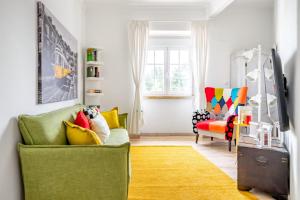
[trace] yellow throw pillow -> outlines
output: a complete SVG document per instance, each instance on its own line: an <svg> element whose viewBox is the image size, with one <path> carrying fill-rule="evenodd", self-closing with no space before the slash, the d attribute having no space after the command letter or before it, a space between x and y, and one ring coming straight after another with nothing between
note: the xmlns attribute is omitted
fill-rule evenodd
<svg viewBox="0 0 300 200"><path fill-rule="evenodd" d="M118 115L118 107L117 107L113 108L113 109L109 111L101 112L101 113L107 122L108 125L110 129L118 128L120 127Z"/></svg>
<svg viewBox="0 0 300 200"><path fill-rule="evenodd" d="M74 145L85 145L98 144L102 144L101 140L100 139L96 133L88 129L83 128L68 121L64 121L64 123L66 126L66 133L69 144Z"/></svg>

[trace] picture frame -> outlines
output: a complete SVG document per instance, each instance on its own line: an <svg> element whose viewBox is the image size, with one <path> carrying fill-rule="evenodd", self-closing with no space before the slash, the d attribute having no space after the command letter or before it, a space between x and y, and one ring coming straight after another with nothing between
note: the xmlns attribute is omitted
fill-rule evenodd
<svg viewBox="0 0 300 200"><path fill-rule="evenodd" d="M78 98L78 54L77 41L75 38L46 7L40 0L37 4L37 23L38 45L38 89L37 100L38 104L43 104L64 101L70 100Z"/></svg>

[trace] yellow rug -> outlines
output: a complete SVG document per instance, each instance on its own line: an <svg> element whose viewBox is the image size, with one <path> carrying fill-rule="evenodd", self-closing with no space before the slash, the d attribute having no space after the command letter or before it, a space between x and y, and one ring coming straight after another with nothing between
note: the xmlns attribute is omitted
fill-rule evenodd
<svg viewBox="0 0 300 200"><path fill-rule="evenodd" d="M129 192L129 200L243 200L256 199L254 196L247 192L241 192L237 189L236 182L205 158L202 156L191 147L187 146L145 146L139 147L135 146L131 148L132 174Z"/></svg>

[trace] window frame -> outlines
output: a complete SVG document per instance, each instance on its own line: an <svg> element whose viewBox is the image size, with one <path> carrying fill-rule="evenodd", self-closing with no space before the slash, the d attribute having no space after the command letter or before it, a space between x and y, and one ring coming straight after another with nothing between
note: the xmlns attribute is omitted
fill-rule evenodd
<svg viewBox="0 0 300 200"><path fill-rule="evenodd" d="M166 88L165 83L166 67L165 67L167 63L166 62L166 57L165 59L167 49L164 47L159 46L157 47L152 47L148 48L148 50L146 51L157 51L163 50L164 52L164 63L163 61L164 69L164 84L163 91L161 92L156 91L148 93L145 93L143 89L144 96L161 96L165 95ZM154 57L154 63L150 64L146 61L145 67L147 67L149 65L154 65L154 67L157 65L162 65L160 64L156 64L155 61L155 54ZM147 55L148 55L148 52L147 53ZM147 56L148 57L146 59L149 57Z"/></svg>
<svg viewBox="0 0 300 200"><path fill-rule="evenodd" d="M193 83L191 55L191 49L189 46L185 45L150 45L147 51L154 51L163 50L164 52L164 83L163 92L151 92L147 93L143 90L144 97L150 99L185 99L193 97L194 93L193 92ZM170 86L170 70L171 66L170 59L170 51L172 50L179 50L179 51L183 50L187 50L188 52L189 57L188 58L189 62L188 64L190 68L191 84L191 90L189 94L180 93L174 92L171 91ZM179 58L179 66L181 65L180 60L180 55ZM146 59L146 66L144 67L147 67L148 63ZM154 64L155 66L155 61Z"/></svg>

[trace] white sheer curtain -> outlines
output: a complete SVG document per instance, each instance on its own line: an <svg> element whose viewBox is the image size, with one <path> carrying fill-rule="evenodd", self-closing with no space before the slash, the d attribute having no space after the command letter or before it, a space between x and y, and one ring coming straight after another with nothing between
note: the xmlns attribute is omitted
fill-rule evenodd
<svg viewBox="0 0 300 200"><path fill-rule="evenodd" d="M130 57L130 63L132 68L132 72L135 88L135 94L133 108L131 115L130 125L129 129L129 133L133 135L140 135L140 129L143 124L142 101L142 84L145 64L148 45L149 25L149 21L132 21L129 23L128 30L129 49Z"/></svg>
<svg viewBox="0 0 300 200"><path fill-rule="evenodd" d="M205 86L207 69L208 55L208 46L207 27L207 23L205 22L192 22L191 26L192 36L192 62L193 82L194 100L193 102L194 106L194 110L196 110L205 109L206 105L205 90L204 92Z"/></svg>

